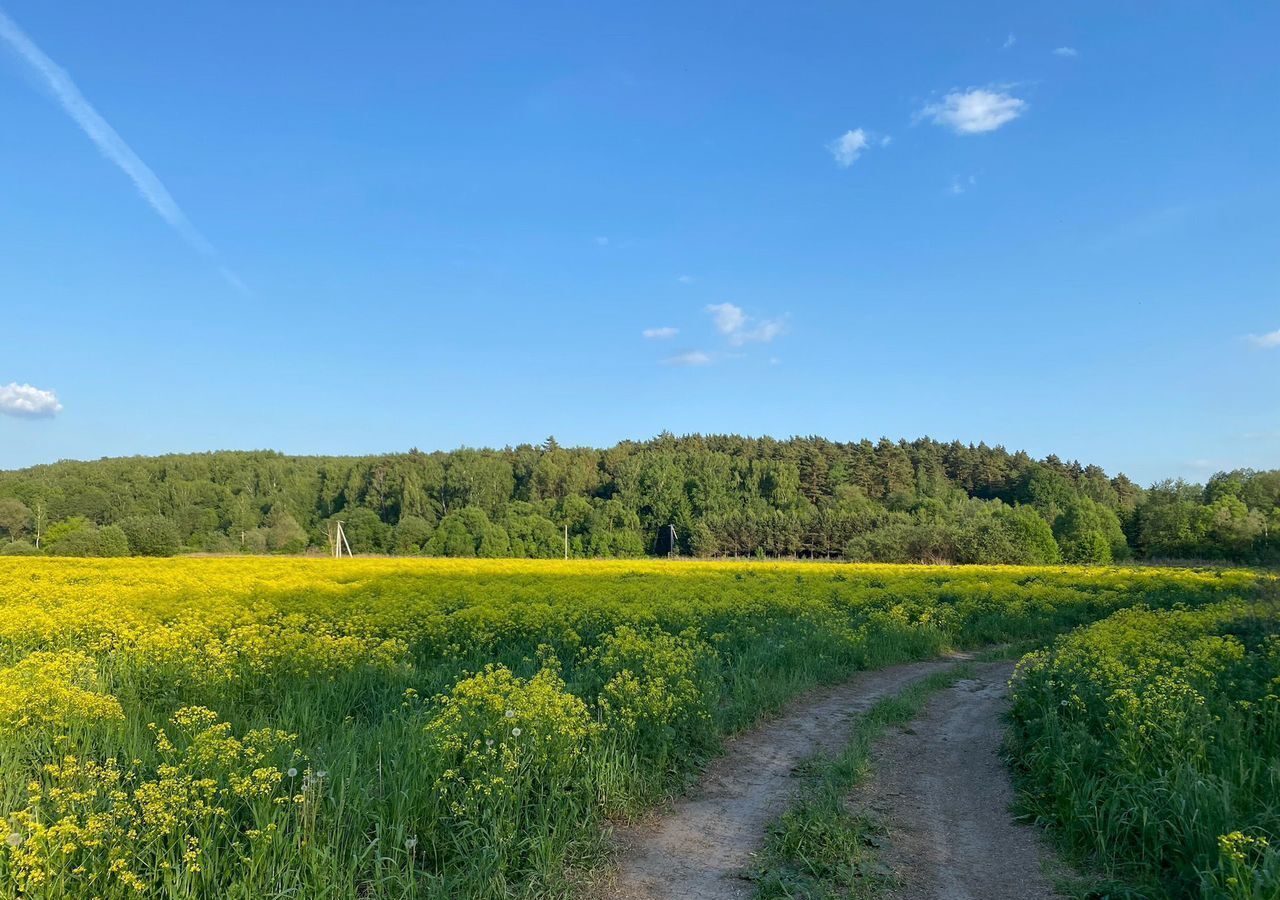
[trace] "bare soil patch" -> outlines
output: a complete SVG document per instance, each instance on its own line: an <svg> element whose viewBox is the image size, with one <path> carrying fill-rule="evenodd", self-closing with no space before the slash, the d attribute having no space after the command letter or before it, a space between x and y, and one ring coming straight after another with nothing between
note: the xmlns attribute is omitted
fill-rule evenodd
<svg viewBox="0 0 1280 900"><path fill-rule="evenodd" d="M911 682L955 664L947 659L908 664L862 673L847 682L813 692L796 702L787 713L727 742L725 754L712 762L695 790L657 815L617 833L622 850L613 883L601 893L613 900L738 900L751 896L752 884L744 877L771 821L785 810L794 788L793 769L815 753L837 751L848 739L852 720L879 700L896 693Z"/></svg>
<svg viewBox="0 0 1280 900"><path fill-rule="evenodd" d="M890 895L903 900L1033 900L1057 897L1045 867L1053 858L1034 827L1015 823L1009 810L1014 794L1009 774L999 754L1003 732L1001 717L1007 703L1007 681L1014 667L1010 661L976 666L975 675L930 698L921 717L877 743L871 776L854 794L853 805L881 821L888 828L886 859L901 883Z"/></svg>

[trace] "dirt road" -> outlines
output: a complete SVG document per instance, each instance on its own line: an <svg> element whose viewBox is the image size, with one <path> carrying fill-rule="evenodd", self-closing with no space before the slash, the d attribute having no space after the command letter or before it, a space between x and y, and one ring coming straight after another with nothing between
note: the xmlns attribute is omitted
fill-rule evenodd
<svg viewBox="0 0 1280 900"><path fill-rule="evenodd" d="M751 865L753 852L761 846L767 825L784 811L795 787L791 771L809 756L821 751L835 751L847 740L852 720L879 700L898 691L915 680L955 664L954 660L935 660L862 673L846 683L810 694L798 701L789 712L727 743L725 755L713 761L695 791L652 819L618 834L623 848L615 883L604 894L617 900L736 900L750 896L752 886L742 875Z"/></svg>
<svg viewBox="0 0 1280 900"><path fill-rule="evenodd" d="M1037 900L1056 897L1043 865L1049 854L1034 827L1015 824L1008 810L1014 793L1007 771L998 754L1002 736L1000 717L1006 705L1007 680L1013 669L1012 662L978 665L974 676L930 697L923 714L904 729L898 729L876 745L872 774L852 800L878 818L890 829L886 857L900 879L900 886L891 896L905 900Z"/></svg>

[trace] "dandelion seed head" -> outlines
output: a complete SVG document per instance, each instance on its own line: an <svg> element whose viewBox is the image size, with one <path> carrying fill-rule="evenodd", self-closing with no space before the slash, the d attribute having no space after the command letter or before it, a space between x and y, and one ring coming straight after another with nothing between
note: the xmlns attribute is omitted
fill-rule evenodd
<svg viewBox="0 0 1280 900"><path fill-rule="evenodd" d="M505 712L505 718L510 719L514 718L516 714L513 709L507 709Z"/></svg>
<svg viewBox="0 0 1280 900"><path fill-rule="evenodd" d="M292 767L287 770L288 777L293 778L298 775L298 771L296 767Z"/></svg>
<svg viewBox="0 0 1280 900"><path fill-rule="evenodd" d="M511 732L513 737L519 737L521 734L521 729L518 727L513 727Z"/></svg>

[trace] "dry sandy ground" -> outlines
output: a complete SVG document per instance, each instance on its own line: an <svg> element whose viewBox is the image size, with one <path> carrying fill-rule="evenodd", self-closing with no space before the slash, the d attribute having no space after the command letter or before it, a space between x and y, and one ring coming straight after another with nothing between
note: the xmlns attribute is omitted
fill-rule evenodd
<svg viewBox="0 0 1280 900"><path fill-rule="evenodd" d="M1014 824L1008 809L1014 792L999 754L1010 662L977 665L974 676L932 696L919 719L877 743L873 774L852 800L854 806L882 820L890 832L886 854L901 882L893 896L905 900L1038 900L1055 897L1043 864L1048 855L1033 828ZM784 715L728 743L725 755L714 761L692 793L646 821L618 832L621 854L616 876L600 896L621 900L740 900L751 897L752 884L744 878L769 824L784 811L794 790L793 769L813 753L836 751L847 738L852 719L919 678L955 664L954 660L936 660L863 673L846 683L803 697Z"/></svg>
<svg viewBox="0 0 1280 900"><path fill-rule="evenodd" d="M1056 897L1043 866L1049 855L1034 827L1015 824L1008 809L1014 794L1007 771L998 754L1002 736L1000 717L1006 706L1007 682L1013 663L978 665L974 676L930 697L923 714L906 728L896 731L877 744L872 775L856 793L853 802L881 820L890 831L886 857L901 882L891 896L905 900L1032 900Z"/></svg>
<svg viewBox="0 0 1280 900"><path fill-rule="evenodd" d="M751 896L752 884L743 877L771 822L784 811L795 787L791 770L815 752L837 750L847 739L852 719L883 698L926 675L955 664L951 660L935 660L862 673L846 683L810 694L796 703L789 712L727 743L725 755L713 761L696 789L657 816L617 834L623 850L613 885L601 893L615 900L737 900Z"/></svg>

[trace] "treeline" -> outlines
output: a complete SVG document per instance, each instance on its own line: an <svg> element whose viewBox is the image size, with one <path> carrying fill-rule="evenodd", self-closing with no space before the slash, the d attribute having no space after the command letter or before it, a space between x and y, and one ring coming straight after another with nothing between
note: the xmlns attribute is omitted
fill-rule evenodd
<svg viewBox="0 0 1280 900"><path fill-rule="evenodd" d="M183 551L296 553L326 545L334 521L339 521L356 553L502 557L557 557L563 554L566 528L570 554L578 557L638 556L652 552L658 527L675 525L681 553L698 556L762 556L971 563L1106 563L1134 557L1265 563L1280 561L1280 471L1218 473L1204 487L1169 480L1144 490L1123 476L1049 456L1041 461L997 447L921 440L842 443L815 437L774 439L664 434L647 442L624 442L607 449L561 447L555 440L512 448L356 457L287 456L271 452L228 452L63 462L0 474L0 554L169 555Z"/></svg>

